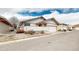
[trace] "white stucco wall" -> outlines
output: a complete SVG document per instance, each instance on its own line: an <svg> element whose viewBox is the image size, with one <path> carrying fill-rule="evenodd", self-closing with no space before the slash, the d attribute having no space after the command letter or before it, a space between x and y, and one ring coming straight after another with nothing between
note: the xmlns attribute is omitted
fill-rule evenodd
<svg viewBox="0 0 79 59"><path fill-rule="evenodd" d="M35 31L39 31L52 32L56 32L56 28L57 24L53 21L49 20L51 21L44 21L48 24L47 25L46 27L40 27L35 24L44 20L42 19L36 19L38 20L28 21L29 24L31 25L27 26L28 25L24 26L24 31L32 30ZM27 23L27 22L26 22L26 23Z"/></svg>
<svg viewBox="0 0 79 59"><path fill-rule="evenodd" d="M25 28L24 26L24 31L32 30L35 31L40 31L51 32L56 32L56 27L36 27L26 26Z"/></svg>

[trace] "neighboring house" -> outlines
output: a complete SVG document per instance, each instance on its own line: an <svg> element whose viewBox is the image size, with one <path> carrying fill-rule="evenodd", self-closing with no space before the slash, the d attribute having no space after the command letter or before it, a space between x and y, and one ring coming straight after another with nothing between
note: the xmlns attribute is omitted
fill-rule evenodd
<svg viewBox="0 0 79 59"><path fill-rule="evenodd" d="M57 30L60 31L72 31L72 26L71 26L67 24L62 23L63 24L60 24L57 26Z"/></svg>
<svg viewBox="0 0 79 59"><path fill-rule="evenodd" d="M73 29L75 30L79 30L79 24L75 24L77 25L73 25Z"/></svg>
<svg viewBox="0 0 79 59"><path fill-rule="evenodd" d="M12 24L9 23L7 19L1 16L0 17L0 33L5 33L10 31L11 29L12 31L12 26L13 28Z"/></svg>
<svg viewBox="0 0 79 59"><path fill-rule="evenodd" d="M56 32L57 30L56 29L58 24L59 26L59 24L54 18L48 19L47 20L43 17L41 17L43 16L31 19L25 21L21 21L18 27L19 29L19 31L30 31L28 30L38 31L51 32Z"/></svg>
<svg viewBox="0 0 79 59"><path fill-rule="evenodd" d="M61 25L60 23L57 27L57 31L63 31L63 29L67 29L67 25L63 23Z"/></svg>

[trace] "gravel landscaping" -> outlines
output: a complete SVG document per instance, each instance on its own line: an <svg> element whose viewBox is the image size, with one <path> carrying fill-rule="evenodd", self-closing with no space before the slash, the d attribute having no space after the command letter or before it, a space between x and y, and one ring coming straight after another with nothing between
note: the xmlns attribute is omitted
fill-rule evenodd
<svg viewBox="0 0 79 59"><path fill-rule="evenodd" d="M33 34L33 35L21 33L17 34L15 33L13 34L0 34L0 42L3 42L15 40L26 39L31 37L35 37L44 35L48 35L46 34Z"/></svg>

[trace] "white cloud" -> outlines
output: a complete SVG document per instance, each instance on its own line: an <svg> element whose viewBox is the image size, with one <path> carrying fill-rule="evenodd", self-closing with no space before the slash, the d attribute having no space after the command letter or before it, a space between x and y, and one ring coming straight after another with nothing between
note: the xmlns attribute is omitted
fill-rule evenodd
<svg viewBox="0 0 79 59"><path fill-rule="evenodd" d="M56 10L55 12L47 15L44 15L44 16L46 19L54 17L57 21L61 23L65 23L73 25L75 24L79 24L79 12L75 13L63 14L59 14Z"/></svg>
<svg viewBox="0 0 79 59"><path fill-rule="evenodd" d="M11 14L9 13L13 14L19 11L23 10L23 7L22 9L20 8L0 8L0 14L4 14L8 13Z"/></svg>
<svg viewBox="0 0 79 59"><path fill-rule="evenodd" d="M63 21L64 23L71 24L78 24L79 22L79 11L78 13L74 13L66 14L62 14L55 17L57 19L60 21Z"/></svg>
<svg viewBox="0 0 79 59"><path fill-rule="evenodd" d="M17 17L19 21L28 20L28 19L37 18L34 16L24 16L14 13L16 14L12 14L8 13L10 14L6 13L0 16L4 16L7 20L10 20L11 17Z"/></svg>
<svg viewBox="0 0 79 59"><path fill-rule="evenodd" d="M20 11L25 11L23 10L27 11L32 12L40 12L47 9L48 8L35 8L37 9L33 8L0 8L0 15L3 16L8 19L13 16L17 17L19 19L26 19L35 18L35 16L23 16L16 13Z"/></svg>
<svg viewBox="0 0 79 59"><path fill-rule="evenodd" d="M29 19L36 18L38 16L34 17L36 16L22 16L18 14L13 15L18 18L19 21L28 20Z"/></svg>
<svg viewBox="0 0 79 59"><path fill-rule="evenodd" d="M24 9L25 8L0 8L0 15L3 16L8 19L11 17L16 15L17 13L18 12Z"/></svg>
<svg viewBox="0 0 79 59"><path fill-rule="evenodd" d="M47 19L58 16L59 14L59 12L55 11L50 14L47 14L42 17L45 17Z"/></svg>

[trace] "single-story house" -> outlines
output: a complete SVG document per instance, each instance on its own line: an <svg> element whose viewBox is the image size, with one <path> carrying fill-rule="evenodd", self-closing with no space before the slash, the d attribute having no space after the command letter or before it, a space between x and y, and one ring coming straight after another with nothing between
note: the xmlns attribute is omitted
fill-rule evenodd
<svg viewBox="0 0 79 59"><path fill-rule="evenodd" d="M54 18L49 19L45 19L45 18L41 16L42 17L39 17L27 20L23 21L20 22L18 28L19 33L21 31L30 31L28 30L38 31L51 32L49 33L53 32L56 32L57 30L57 26L59 25L59 21L58 23Z"/></svg>
<svg viewBox="0 0 79 59"><path fill-rule="evenodd" d="M63 23L62 23L57 26L57 30L60 31L67 30L68 25Z"/></svg>
<svg viewBox="0 0 79 59"><path fill-rule="evenodd" d="M75 30L79 30L79 24L75 24L77 25L73 25L73 29Z"/></svg>
<svg viewBox="0 0 79 59"><path fill-rule="evenodd" d="M1 16L0 17L0 33L4 33L8 32L12 29L13 25L5 18Z"/></svg>
<svg viewBox="0 0 79 59"><path fill-rule="evenodd" d="M72 31L72 26L68 24L62 23L58 25L57 28L58 31Z"/></svg>

